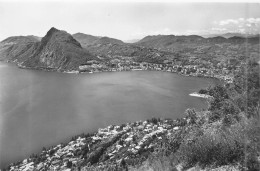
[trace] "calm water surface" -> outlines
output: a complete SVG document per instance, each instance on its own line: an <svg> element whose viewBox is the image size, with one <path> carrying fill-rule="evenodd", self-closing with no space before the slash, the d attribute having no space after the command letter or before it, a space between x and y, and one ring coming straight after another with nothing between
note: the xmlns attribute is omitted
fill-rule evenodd
<svg viewBox="0 0 260 171"><path fill-rule="evenodd" d="M217 80L192 77L184 77L176 74L163 72L149 71L114 72L91 74L67 74L20 69L10 64L0 63L0 168L9 163L29 156L29 154L39 152L43 146L47 147L64 141L68 141L73 135L95 131L100 127L105 127L111 124L118 124L156 117L171 118L181 118L186 108L192 108L201 109L206 107L206 102L202 99L189 96L189 93L196 91L211 84L215 84Z"/></svg>

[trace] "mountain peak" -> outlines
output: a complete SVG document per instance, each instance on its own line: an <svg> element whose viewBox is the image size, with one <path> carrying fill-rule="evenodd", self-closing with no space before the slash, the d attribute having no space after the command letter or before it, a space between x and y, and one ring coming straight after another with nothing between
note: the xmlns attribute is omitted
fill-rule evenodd
<svg viewBox="0 0 260 171"><path fill-rule="evenodd" d="M37 67L44 68L55 70L77 70L78 66L90 59L94 59L94 57L87 51L83 49L78 41L73 38L70 34L65 31L56 29L57 28L52 27L47 33L41 40L41 41L36 44L35 43L34 52L29 59L24 61L23 65L27 67L33 68Z"/></svg>
<svg viewBox="0 0 260 171"><path fill-rule="evenodd" d="M47 33L47 34L50 33L55 33L53 32L61 31L55 28L56 27L51 27L51 28Z"/></svg>
<svg viewBox="0 0 260 171"><path fill-rule="evenodd" d="M57 32L61 31L55 28L56 27L52 27L47 33L45 37L50 37Z"/></svg>
<svg viewBox="0 0 260 171"><path fill-rule="evenodd" d="M42 39L42 45L44 45L50 42L57 43L59 43L64 42L73 44L81 48L81 47L80 43L75 40L70 34L65 31L59 30L53 27L52 27Z"/></svg>

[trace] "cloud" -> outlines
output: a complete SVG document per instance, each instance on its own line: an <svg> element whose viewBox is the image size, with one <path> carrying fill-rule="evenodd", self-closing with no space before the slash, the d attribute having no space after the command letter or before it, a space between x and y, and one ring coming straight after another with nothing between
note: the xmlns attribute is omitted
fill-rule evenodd
<svg viewBox="0 0 260 171"><path fill-rule="evenodd" d="M260 26L260 18L239 18L235 19L229 19L218 21L213 21L213 28L210 30L221 33L226 32L235 32L244 33L255 34L259 34Z"/></svg>
<svg viewBox="0 0 260 171"><path fill-rule="evenodd" d="M219 22L219 25L223 25L234 24L238 24L240 20L237 20L229 19L227 20L223 20Z"/></svg>
<svg viewBox="0 0 260 171"><path fill-rule="evenodd" d="M250 18L246 19L242 18L237 18L239 19L228 19L219 21L215 21L212 23L217 24L221 26L233 24L237 25L238 24L250 24L248 23L260 24L260 18Z"/></svg>
<svg viewBox="0 0 260 171"><path fill-rule="evenodd" d="M248 17L247 22L252 23L258 24L257 23L259 24L260 22L260 18L249 18Z"/></svg>
<svg viewBox="0 0 260 171"><path fill-rule="evenodd" d="M188 29L186 30L184 29L180 31L177 31L172 28L167 27L163 27L156 30L153 30L145 31L141 29L138 31L131 34L132 39L133 38L142 38L148 35L160 35L158 34L165 35L171 35L169 34L178 35L198 35L217 34L232 33L253 34L259 34L260 32L260 18L239 18L235 19L229 19L217 21L212 21L211 26L204 29L194 30L196 29Z"/></svg>
<svg viewBox="0 0 260 171"><path fill-rule="evenodd" d="M213 28L210 30L215 31L226 31L228 29L224 28Z"/></svg>

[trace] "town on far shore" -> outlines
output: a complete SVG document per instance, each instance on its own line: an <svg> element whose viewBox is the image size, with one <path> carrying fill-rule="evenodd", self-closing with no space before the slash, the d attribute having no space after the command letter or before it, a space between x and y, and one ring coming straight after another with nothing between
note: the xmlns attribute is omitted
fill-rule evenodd
<svg viewBox="0 0 260 171"><path fill-rule="evenodd" d="M94 73L98 72L117 71L129 71L144 70L161 71L177 73L186 76L206 77L215 78L222 80L228 83L232 83L235 74L239 72L242 65L245 65L245 62L240 62L238 63L236 59L228 59L227 61L223 61L216 64L212 63L213 62L201 60L195 57L190 57L188 62L178 61L174 59L168 59L163 61L163 63L159 63L139 62L135 61L130 57L121 57L119 58L115 58L109 61L104 62L104 61L91 60L86 62L85 64L80 65L78 71L74 70L75 71L68 71L68 73Z"/></svg>

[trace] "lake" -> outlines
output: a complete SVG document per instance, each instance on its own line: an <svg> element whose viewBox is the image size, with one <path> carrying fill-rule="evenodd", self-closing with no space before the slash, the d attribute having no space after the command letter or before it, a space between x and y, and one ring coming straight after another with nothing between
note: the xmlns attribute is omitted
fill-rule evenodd
<svg viewBox="0 0 260 171"><path fill-rule="evenodd" d="M164 72L153 71L112 72L89 74L69 74L32 70L20 69L11 64L0 63L0 168L11 162L27 157L32 153L36 153L40 151L43 146L48 147L69 140L72 136L95 131L101 127L105 127L112 124L119 124L141 120L145 120L153 117L172 118L174 119L183 117L185 109L190 108L195 108L199 110L206 108L206 101L203 99L189 96L189 94L209 85L216 84L217 80L204 78L190 77L185 77L177 74Z"/></svg>

